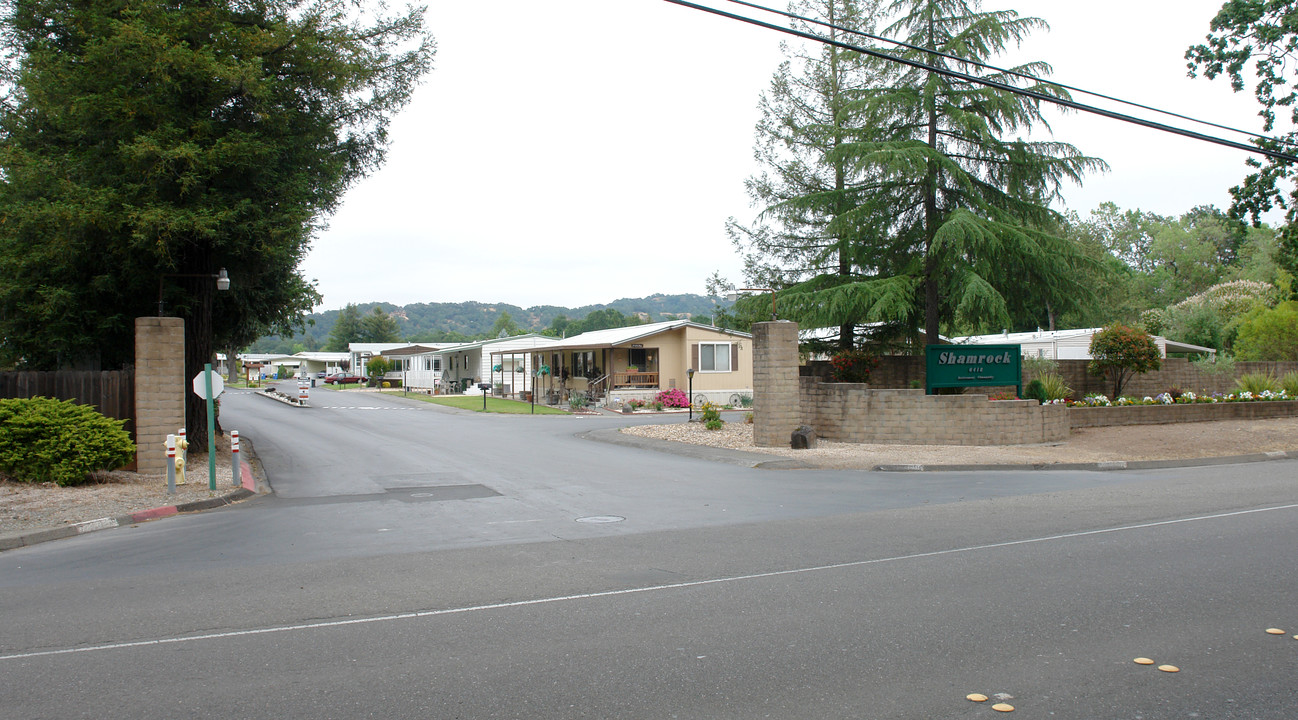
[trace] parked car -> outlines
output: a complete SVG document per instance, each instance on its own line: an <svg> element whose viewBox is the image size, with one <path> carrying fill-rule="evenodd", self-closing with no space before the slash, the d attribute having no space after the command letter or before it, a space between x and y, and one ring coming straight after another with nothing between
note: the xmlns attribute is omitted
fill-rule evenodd
<svg viewBox="0 0 1298 720"><path fill-rule="evenodd" d="M327 373L323 371L320 371L316 373L316 378L321 379L323 379L327 377Z"/></svg>
<svg viewBox="0 0 1298 720"><path fill-rule="evenodd" d="M323 381L327 384L336 384L363 383L366 378L352 374L339 372L325 377Z"/></svg>

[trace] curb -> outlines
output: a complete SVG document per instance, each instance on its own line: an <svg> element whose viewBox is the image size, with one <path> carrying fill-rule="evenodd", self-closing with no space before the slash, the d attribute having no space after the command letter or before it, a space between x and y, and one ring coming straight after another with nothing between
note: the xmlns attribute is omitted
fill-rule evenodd
<svg viewBox="0 0 1298 720"><path fill-rule="evenodd" d="M891 465L877 465L870 470L879 472L959 472L982 471L1106 471L1141 470L1212 466L1260 462L1289 459L1298 459L1298 450L1291 450L1230 456L1140 461L1105 461L1086 463L979 464Z"/></svg>
<svg viewBox="0 0 1298 720"><path fill-rule="evenodd" d="M264 389L256 391L254 394L274 400L295 407L311 407L306 403L301 402L296 398L291 397L273 388L268 387Z"/></svg>
<svg viewBox="0 0 1298 720"><path fill-rule="evenodd" d="M255 489L258 485L257 473L250 464L256 461L249 444L249 458L240 461L242 486L222 496L144 510L132 513L86 521L65 526L36 531L0 538L0 552L107 529L131 525L180 514L208 510L233 504L258 494Z"/></svg>
<svg viewBox="0 0 1298 720"><path fill-rule="evenodd" d="M879 464L864 470L871 472L895 472L1058 471L1105 471L1142 470L1210 466L1271 461L1298 458L1298 450L1290 450L1229 456L1143 461L1104 461L1084 463L963 464ZM767 470L807 470L826 469L804 461L757 453L625 435L616 428L580 432L577 437L615 445Z"/></svg>

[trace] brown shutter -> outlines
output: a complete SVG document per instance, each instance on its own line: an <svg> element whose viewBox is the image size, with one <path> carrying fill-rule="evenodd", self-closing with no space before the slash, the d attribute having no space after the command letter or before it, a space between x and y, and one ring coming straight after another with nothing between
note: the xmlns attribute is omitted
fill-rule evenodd
<svg viewBox="0 0 1298 720"><path fill-rule="evenodd" d="M738 343L732 343L730 347L731 351L731 372L738 372L739 354L739 350Z"/></svg>
<svg viewBox="0 0 1298 720"><path fill-rule="evenodd" d="M697 372L699 369L699 346L696 342L691 345L691 361L690 368L693 368Z"/></svg>

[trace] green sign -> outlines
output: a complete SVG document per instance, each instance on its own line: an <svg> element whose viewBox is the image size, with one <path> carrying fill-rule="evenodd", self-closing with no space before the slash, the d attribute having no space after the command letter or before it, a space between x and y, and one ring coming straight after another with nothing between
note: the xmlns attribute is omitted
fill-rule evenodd
<svg viewBox="0 0 1298 720"><path fill-rule="evenodd" d="M1021 362L1021 346L1017 344L1006 345L926 345L926 390L931 395L934 388L961 387L1016 386L1016 396L1022 397Z"/></svg>

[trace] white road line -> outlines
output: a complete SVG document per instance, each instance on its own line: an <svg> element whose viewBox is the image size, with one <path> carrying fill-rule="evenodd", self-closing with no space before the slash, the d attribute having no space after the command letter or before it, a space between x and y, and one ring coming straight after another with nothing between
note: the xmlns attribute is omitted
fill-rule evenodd
<svg viewBox="0 0 1298 720"><path fill-rule="evenodd" d="M550 604L580 600L603 598L754 580L858 567L1039 543L1241 516L1266 512L1297 509L1297 504L1284 505L1125 526L1105 529L1085 531L882 558L751 574L633 588L586 593L491 604L393 614L371 617L277 626L255 629L127 642L2 655L1 661L140 647L155 646L286 632L338 627Z"/></svg>

